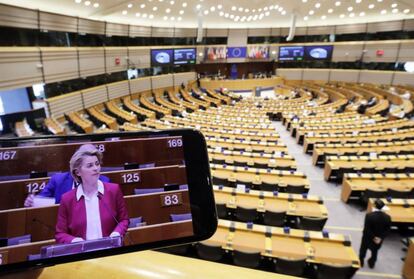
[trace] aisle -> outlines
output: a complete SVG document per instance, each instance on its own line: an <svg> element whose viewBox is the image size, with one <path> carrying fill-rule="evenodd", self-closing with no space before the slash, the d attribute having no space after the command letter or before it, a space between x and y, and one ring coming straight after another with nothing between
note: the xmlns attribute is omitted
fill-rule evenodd
<svg viewBox="0 0 414 279"><path fill-rule="evenodd" d="M273 122L277 132L279 133L282 141L287 147L290 155L295 158L298 166L298 170L304 173L308 177L311 187L308 194L322 196L325 204L328 209L328 220L325 227L330 232L345 234L350 236L352 241L352 246L358 255L365 214L365 210L361 212L359 206L346 204L340 201L341 185L324 181L322 168L313 166L311 156L304 154L302 146L296 143L295 138L292 137L281 122ZM392 233L385 241L378 255L378 260L374 269L369 269L366 263L364 268L360 269L353 278L359 279L382 278L401 278L401 272L403 263L400 258L405 256L405 252L400 251L403 245L400 242L401 237L396 233ZM370 255L368 251L366 261Z"/></svg>

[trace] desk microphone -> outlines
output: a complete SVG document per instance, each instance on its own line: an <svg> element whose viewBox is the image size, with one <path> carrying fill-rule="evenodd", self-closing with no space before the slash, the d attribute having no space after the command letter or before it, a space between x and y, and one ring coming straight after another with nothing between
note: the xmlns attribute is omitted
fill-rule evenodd
<svg viewBox="0 0 414 279"><path fill-rule="evenodd" d="M119 221L117 219L112 213L112 212L108 206L107 206L105 202L102 198L102 194L98 192L97 195L98 199L102 202L105 208L110 214L113 219L114 219L117 224L118 225L119 225ZM128 231L126 231L125 236L125 237L129 239L128 240L131 246L133 243L128 233Z"/></svg>

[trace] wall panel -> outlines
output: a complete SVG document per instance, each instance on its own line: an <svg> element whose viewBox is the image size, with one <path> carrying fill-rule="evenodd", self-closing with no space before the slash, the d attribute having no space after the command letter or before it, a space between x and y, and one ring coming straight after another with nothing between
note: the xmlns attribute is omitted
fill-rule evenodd
<svg viewBox="0 0 414 279"><path fill-rule="evenodd" d="M278 68L276 74L279 76L284 78L288 80L301 80L302 78L302 69L288 69Z"/></svg>
<svg viewBox="0 0 414 279"><path fill-rule="evenodd" d="M371 43L367 43L365 47L367 51L364 55L363 61L366 62L395 62L397 58L399 43L390 41L390 42ZM377 56L376 51L378 50L383 50L384 54L381 56Z"/></svg>
<svg viewBox="0 0 414 279"><path fill-rule="evenodd" d="M308 27L307 35L325 35L334 34L335 32L335 26L311 26L313 27Z"/></svg>
<svg viewBox="0 0 414 279"><path fill-rule="evenodd" d="M367 30L368 33L387 32L393 31L402 30L403 26L403 21L399 20L400 21L390 21L378 22L368 23Z"/></svg>
<svg viewBox="0 0 414 279"><path fill-rule="evenodd" d="M166 74L168 75L163 75L151 77L152 83L152 88L153 90L156 89L173 86L173 75L171 74Z"/></svg>
<svg viewBox="0 0 414 279"><path fill-rule="evenodd" d="M38 29L38 12L35 10L26 9L12 6L4 5L0 5L0 26L6 26L19 28Z"/></svg>
<svg viewBox="0 0 414 279"><path fill-rule="evenodd" d="M229 29L229 32L227 45L230 46L243 46L247 45L247 29Z"/></svg>
<svg viewBox="0 0 414 279"><path fill-rule="evenodd" d="M205 37L227 37L229 34L229 29L225 28L221 29L217 29L211 28L213 29L208 28L210 29L206 29Z"/></svg>
<svg viewBox="0 0 414 279"><path fill-rule="evenodd" d="M43 30L48 30L59 31L76 33L77 31L77 18L75 17L67 16L59 14L48 13L44 12L40 12L40 29Z"/></svg>
<svg viewBox="0 0 414 279"><path fill-rule="evenodd" d="M126 81L123 81L107 84L108 95L110 100L116 98L122 97L130 94L129 89L128 80L124 80Z"/></svg>
<svg viewBox="0 0 414 279"><path fill-rule="evenodd" d="M151 27L147 26L140 26L130 25L130 32L129 36L132 37L151 37Z"/></svg>
<svg viewBox="0 0 414 279"><path fill-rule="evenodd" d="M150 66L150 51L149 47L128 47L128 56L130 60L130 67L143 68L149 68Z"/></svg>
<svg viewBox="0 0 414 279"><path fill-rule="evenodd" d="M105 69L104 48L102 47L78 47L79 56L80 72L81 77L85 77L105 73Z"/></svg>
<svg viewBox="0 0 414 279"><path fill-rule="evenodd" d="M106 25L106 35L109 36L126 36L130 35L128 33L129 28L128 25L124 24L118 24L107 22Z"/></svg>
<svg viewBox="0 0 414 279"><path fill-rule="evenodd" d="M128 66L126 57L128 57L128 54L127 47L105 47L105 51L106 59L105 58L106 65L106 72L108 73L117 72L125 70L127 70ZM119 65L115 64L117 59L119 59L120 63Z"/></svg>
<svg viewBox="0 0 414 279"><path fill-rule="evenodd" d="M411 41L407 42L402 42L399 54L398 61L403 62L410 61L414 61L414 41Z"/></svg>
<svg viewBox="0 0 414 279"><path fill-rule="evenodd" d="M394 77L393 84L398 85L407 85L414 86L414 75L413 73L401 72L396 72Z"/></svg>
<svg viewBox="0 0 414 279"><path fill-rule="evenodd" d="M79 33L84 34L95 34L104 35L105 33L105 22L101 21L90 20L81 18L79 18Z"/></svg>
<svg viewBox="0 0 414 279"><path fill-rule="evenodd" d="M42 47L41 50L45 79L45 83L48 83L73 79L78 78L79 76L78 68L77 49L75 48L60 48L54 47L50 48L46 47Z"/></svg>
<svg viewBox="0 0 414 279"><path fill-rule="evenodd" d="M267 37L271 35L271 28L251 28L253 29L248 29L248 36L251 37L258 36Z"/></svg>
<svg viewBox="0 0 414 279"><path fill-rule="evenodd" d="M151 90L151 82L150 77L143 77L145 78L141 78L129 80L130 84L131 92L131 94L133 94L149 90Z"/></svg>
<svg viewBox="0 0 414 279"><path fill-rule="evenodd" d="M367 28L366 24L362 24L362 23L360 24L354 24L338 25L337 24L335 33L338 34L344 34L361 33L365 33Z"/></svg>
<svg viewBox="0 0 414 279"><path fill-rule="evenodd" d="M362 42L354 42L352 43L342 43L334 45L334 47L332 59L333 62L339 62L337 61L347 62L345 61L351 62L359 60L362 56L363 44Z"/></svg>
<svg viewBox="0 0 414 279"><path fill-rule="evenodd" d="M174 37L174 28L169 28L157 27L153 27L152 30L152 37Z"/></svg>
<svg viewBox="0 0 414 279"><path fill-rule="evenodd" d="M196 37L197 35L197 29L193 28L175 28L174 33L176 38L177 37Z"/></svg>
<svg viewBox="0 0 414 279"><path fill-rule="evenodd" d="M330 79L331 81L335 81L352 82L357 82L359 73L359 70L339 70L335 69L334 71L333 69L331 70Z"/></svg>
<svg viewBox="0 0 414 279"><path fill-rule="evenodd" d="M108 101L107 89L106 85L101 85L103 86L99 86L84 90L82 90L82 95L84 103L85 108L88 108L101 103Z"/></svg>
<svg viewBox="0 0 414 279"><path fill-rule="evenodd" d="M57 118L62 116L66 113L82 110L83 106L81 93L82 92L79 91L59 96L47 99L46 102L48 103L49 107L49 114L54 117Z"/></svg>
<svg viewBox="0 0 414 279"><path fill-rule="evenodd" d="M39 48L33 47L23 47L19 48L7 47L2 47L0 50L0 88L1 90L25 87L35 84L43 82L40 54Z"/></svg>
<svg viewBox="0 0 414 279"><path fill-rule="evenodd" d="M391 84L392 78L393 73L390 71L373 71L361 70L360 78L359 82L364 83L383 84Z"/></svg>
<svg viewBox="0 0 414 279"><path fill-rule="evenodd" d="M187 85L189 81L192 81L196 79L196 72L187 72L183 73L177 73L173 75L174 82L174 86L178 86L182 84L183 82L186 86Z"/></svg>
<svg viewBox="0 0 414 279"><path fill-rule="evenodd" d="M324 81L328 81L329 79L329 69L304 69L303 72L303 80L307 80Z"/></svg>

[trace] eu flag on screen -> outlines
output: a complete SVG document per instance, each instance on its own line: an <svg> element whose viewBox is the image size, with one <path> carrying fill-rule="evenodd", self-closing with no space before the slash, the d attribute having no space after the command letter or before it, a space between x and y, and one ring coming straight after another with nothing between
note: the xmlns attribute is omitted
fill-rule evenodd
<svg viewBox="0 0 414 279"><path fill-rule="evenodd" d="M227 58L246 58L247 48L245 47L228 47L227 50Z"/></svg>

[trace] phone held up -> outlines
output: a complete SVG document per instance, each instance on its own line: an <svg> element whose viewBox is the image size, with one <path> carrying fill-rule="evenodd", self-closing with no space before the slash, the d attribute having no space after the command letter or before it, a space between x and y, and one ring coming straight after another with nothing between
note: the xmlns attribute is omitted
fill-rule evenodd
<svg viewBox="0 0 414 279"><path fill-rule="evenodd" d="M205 240L214 234L217 227L217 218L205 139L199 131L188 129L174 130L112 133L100 134L0 139L0 272L16 271L28 268L41 267L62 263Z"/></svg>

